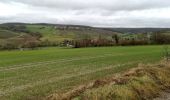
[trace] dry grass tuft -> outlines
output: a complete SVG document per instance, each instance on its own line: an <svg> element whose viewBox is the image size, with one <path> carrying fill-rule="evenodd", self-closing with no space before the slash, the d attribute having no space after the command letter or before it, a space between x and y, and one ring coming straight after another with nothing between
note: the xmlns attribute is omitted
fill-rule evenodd
<svg viewBox="0 0 170 100"><path fill-rule="evenodd" d="M150 64L146 65L142 64L139 64L139 66L119 75L103 79L97 80L94 81L88 84L77 87L77 88L67 92L67 93L58 94L54 94L47 97L47 99L54 100L69 100L73 99L80 100L126 100L135 100L139 99L144 100L148 100L153 98L159 95L160 92L166 89L169 89L170 87L170 63L168 62L162 61L158 64Z"/></svg>

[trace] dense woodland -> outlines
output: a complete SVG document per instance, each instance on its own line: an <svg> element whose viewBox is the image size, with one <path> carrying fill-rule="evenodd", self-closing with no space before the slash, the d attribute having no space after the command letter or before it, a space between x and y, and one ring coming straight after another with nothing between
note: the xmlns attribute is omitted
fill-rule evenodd
<svg viewBox="0 0 170 100"><path fill-rule="evenodd" d="M79 26L63 25L43 24L38 24L34 25L30 24L14 23L10 23L12 24L1 24L0 27L0 48L1 50L6 49L10 50L11 49L18 49L22 50L26 48L32 49L36 49L38 47L56 46L69 47L76 48L85 47L89 47L110 46L118 46L139 45L144 45L163 44L170 44L170 33L169 29L162 29L158 28L154 29L155 28L149 29L120 29L122 28L114 29L108 29L96 28L85 26ZM53 40L56 36L56 40L51 41ZM58 39L62 38L62 40Z"/></svg>

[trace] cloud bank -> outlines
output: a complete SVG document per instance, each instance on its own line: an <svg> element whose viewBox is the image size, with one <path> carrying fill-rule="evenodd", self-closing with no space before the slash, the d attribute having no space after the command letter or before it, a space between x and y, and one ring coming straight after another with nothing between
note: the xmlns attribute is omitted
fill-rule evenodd
<svg viewBox="0 0 170 100"><path fill-rule="evenodd" d="M13 22L17 22L40 23L44 23L65 24L74 24L85 25L103 27L170 27L170 1L168 0L1 0L0 3L0 23Z"/></svg>

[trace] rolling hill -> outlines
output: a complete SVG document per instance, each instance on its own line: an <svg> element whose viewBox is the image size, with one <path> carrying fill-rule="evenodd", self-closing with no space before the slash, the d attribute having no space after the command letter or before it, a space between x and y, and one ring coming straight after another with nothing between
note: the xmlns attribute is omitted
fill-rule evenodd
<svg viewBox="0 0 170 100"><path fill-rule="evenodd" d="M43 40L47 39L51 41L58 41L69 40L87 38L85 37L97 38L100 36L104 38L112 38L110 37L114 34L127 33L143 33L152 32L165 31L169 31L170 29L170 28L99 28L87 26L77 25L65 25L55 24L39 23L35 24L25 23L3 23L5 24L0 24L0 38L7 38L14 37L21 34L22 33L27 33L25 34L32 33L39 33L43 36L42 37L41 39Z"/></svg>
<svg viewBox="0 0 170 100"><path fill-rule="evenodd" d="M169 31L170 29L170 28L103 28L103 29L112 31L122 33L145 33L152 32L165 31Z"/></svg>
<svg viewBox="0 0 170 100"><path fill-rule="evenodd" d="M12 32L17 33L17 35L19 35L25 33L27 34L32 33L38 33L42 35L42 36L41 40L45 40L47 39L51 41L60 41L58 42L65 40L82 39L88 37L94 38L98 38L100 36L104 38L112 38L110 37L114 34L117 34L117 32L115 32L108 30L86 26L74 25L68 25L50 24L45 24L41 23L37 24L33 24L17 23L8 23L4 24L1 24L0 27L0 31L2 31L3 29L4 32L0 32L0 36L1 35L8 37L7 35L9 35L9 32L5 32L5 31L9 31ZM16 35L14 35L10 37L15 37Z"/></svg>
<svg viewBox="0 0 170 100"><path fill-rule="evenodd" d="M51 46L65 46L72 45L76 43L75 41L79 41L79 44L84 44L84 46L91 46L91 45L95 46L99 46L104 45L104 43L108 45L114 45L115 43L115 34L118 34L117 39L121 41L120 45L125 45L134 44L136 43L132 43L134 39L135 40L137 44L143 44L152 43L151 39L152 33L155 33L161 31L161 32L169 34L170 30L169 28L103 28L86 26L78 25L67 25L53 24L39 23L35 24L25 23L7 23L3 24L0 24L0 49L13 48L17 48L15 49L21 48L25 48ZM86 39L86 44L85 42Z"/></svg>

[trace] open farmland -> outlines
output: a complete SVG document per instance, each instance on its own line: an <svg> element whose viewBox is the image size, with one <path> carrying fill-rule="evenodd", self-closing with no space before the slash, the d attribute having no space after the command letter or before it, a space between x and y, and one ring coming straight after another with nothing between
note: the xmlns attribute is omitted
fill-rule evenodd
<svg viewBox="0 0 170 100"><path fill-rule="evenodd" d="M153 63L158 61L161 59L162 51L163 46L134 46L132 47L128 46L126 47L112 47L90 48L81 48L77 49L61 48L43 48L38 50L26 51L1 51L0 54L0 98L3 100L34 99L41 99L46 96L55 92L64 92L77 86L81 84L87 83L93 80L103 78L114 74L115 73L121 72L133 67L140 63Z"/></svg>

